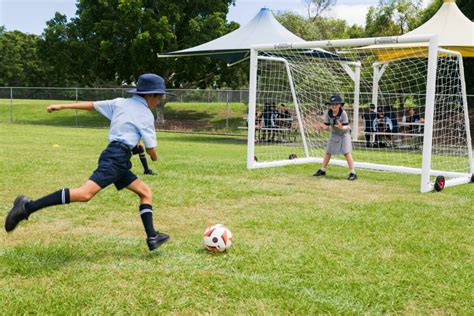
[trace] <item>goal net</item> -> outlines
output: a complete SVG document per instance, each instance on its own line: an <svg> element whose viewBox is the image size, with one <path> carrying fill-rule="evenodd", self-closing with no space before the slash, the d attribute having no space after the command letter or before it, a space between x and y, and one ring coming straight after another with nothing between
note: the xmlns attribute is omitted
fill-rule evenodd
<svg viewBox="0 0 474 316"><path fill-rule="evenodd" d="M442 49L437 46L435 37L398 37L311 42L292 44L259 45L251 49L248 149L247 168L269 167L323 161L330 132L323 130L325 112L329 109L326 103L332 95L340 95L346 103L343 107L349 117L354 159L358 168L417 174L421 175L421 192L432 191L436 177L441 176L446 177L446 186L470 182L474 169L462 59L459 53ZM333 156L330 164L347 166L343 156ZM416 42L416 46L409 45Z"/></svg>

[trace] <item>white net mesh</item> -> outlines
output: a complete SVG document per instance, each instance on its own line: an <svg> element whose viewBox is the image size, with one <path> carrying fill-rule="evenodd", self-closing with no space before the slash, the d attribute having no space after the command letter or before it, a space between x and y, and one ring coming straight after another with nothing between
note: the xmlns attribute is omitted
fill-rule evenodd
<svg viewBox="0 0 474 316"><path fill-rule="evenodd" d="M324 112L330 108L325 104L332 95L340 95L345 101L344 109L349 115L352 137L354 161L413 168L421 168L424 136L427 76L428 68L428 48L406 48L394 57L393 50L387 49L370 50L351 47L341 47L329 50L303 49L269 50L258 51L257 86L254 153L257 163L289 160L295 158L323 157L330 133L322 130ZM456 56L439 52L436 76L436 88L432 140L432 156L431 169L461 173L471 173L467 129L463 101L459 60ZM359 90L355 83L358 67L360 71ZM356 90L360 94L357 101Z"/></svg>

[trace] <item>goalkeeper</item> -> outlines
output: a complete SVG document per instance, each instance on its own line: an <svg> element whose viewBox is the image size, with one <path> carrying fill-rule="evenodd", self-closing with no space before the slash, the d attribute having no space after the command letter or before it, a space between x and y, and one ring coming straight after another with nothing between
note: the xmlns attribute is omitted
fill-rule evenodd
<svg viewBox="0 0 474 316"><path fill-rule="evenodd" d="M325 104L330 106L330 109L325 113L323 130L332 130L327 144L326 153L323 160L322 167L313 176L326 176L326 170L332 155L344 155L348 164L349 170L349 175L347 179L351 181L356 180L357 176L355 172L353 159L351 154L352 150L352 146L348 116L343 107L344 103L339 95L330 96L329 102Z"/></svg>

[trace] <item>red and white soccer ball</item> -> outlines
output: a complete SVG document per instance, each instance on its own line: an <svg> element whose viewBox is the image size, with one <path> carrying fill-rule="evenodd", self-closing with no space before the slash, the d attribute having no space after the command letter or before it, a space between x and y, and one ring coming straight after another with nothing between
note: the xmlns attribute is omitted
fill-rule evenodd
<svg viewBox="0 0 474 316"><path fill-rule="evenodd" d="M224 252L230 248L232 244L233 236L232 232L222 224L217 224L213 226L206 229L203 240L205 246L209 251L214 252Z"/></svg>

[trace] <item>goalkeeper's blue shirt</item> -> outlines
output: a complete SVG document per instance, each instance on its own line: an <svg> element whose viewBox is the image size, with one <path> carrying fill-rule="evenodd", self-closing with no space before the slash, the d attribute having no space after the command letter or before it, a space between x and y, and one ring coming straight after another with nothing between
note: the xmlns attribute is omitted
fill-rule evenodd
<svg viewBox="0 0 474 316"><path fill-rule="evenodd" d="M109 142L116 141L125 144L131 148L137 145L142 138L146 148L155 148L157 144L154 122L154 117L147 104L146 100L140 96L135 95L130 98L119 98L111 100L93 102L95 110L99 112L111 121L109 135Z"/></svg>

